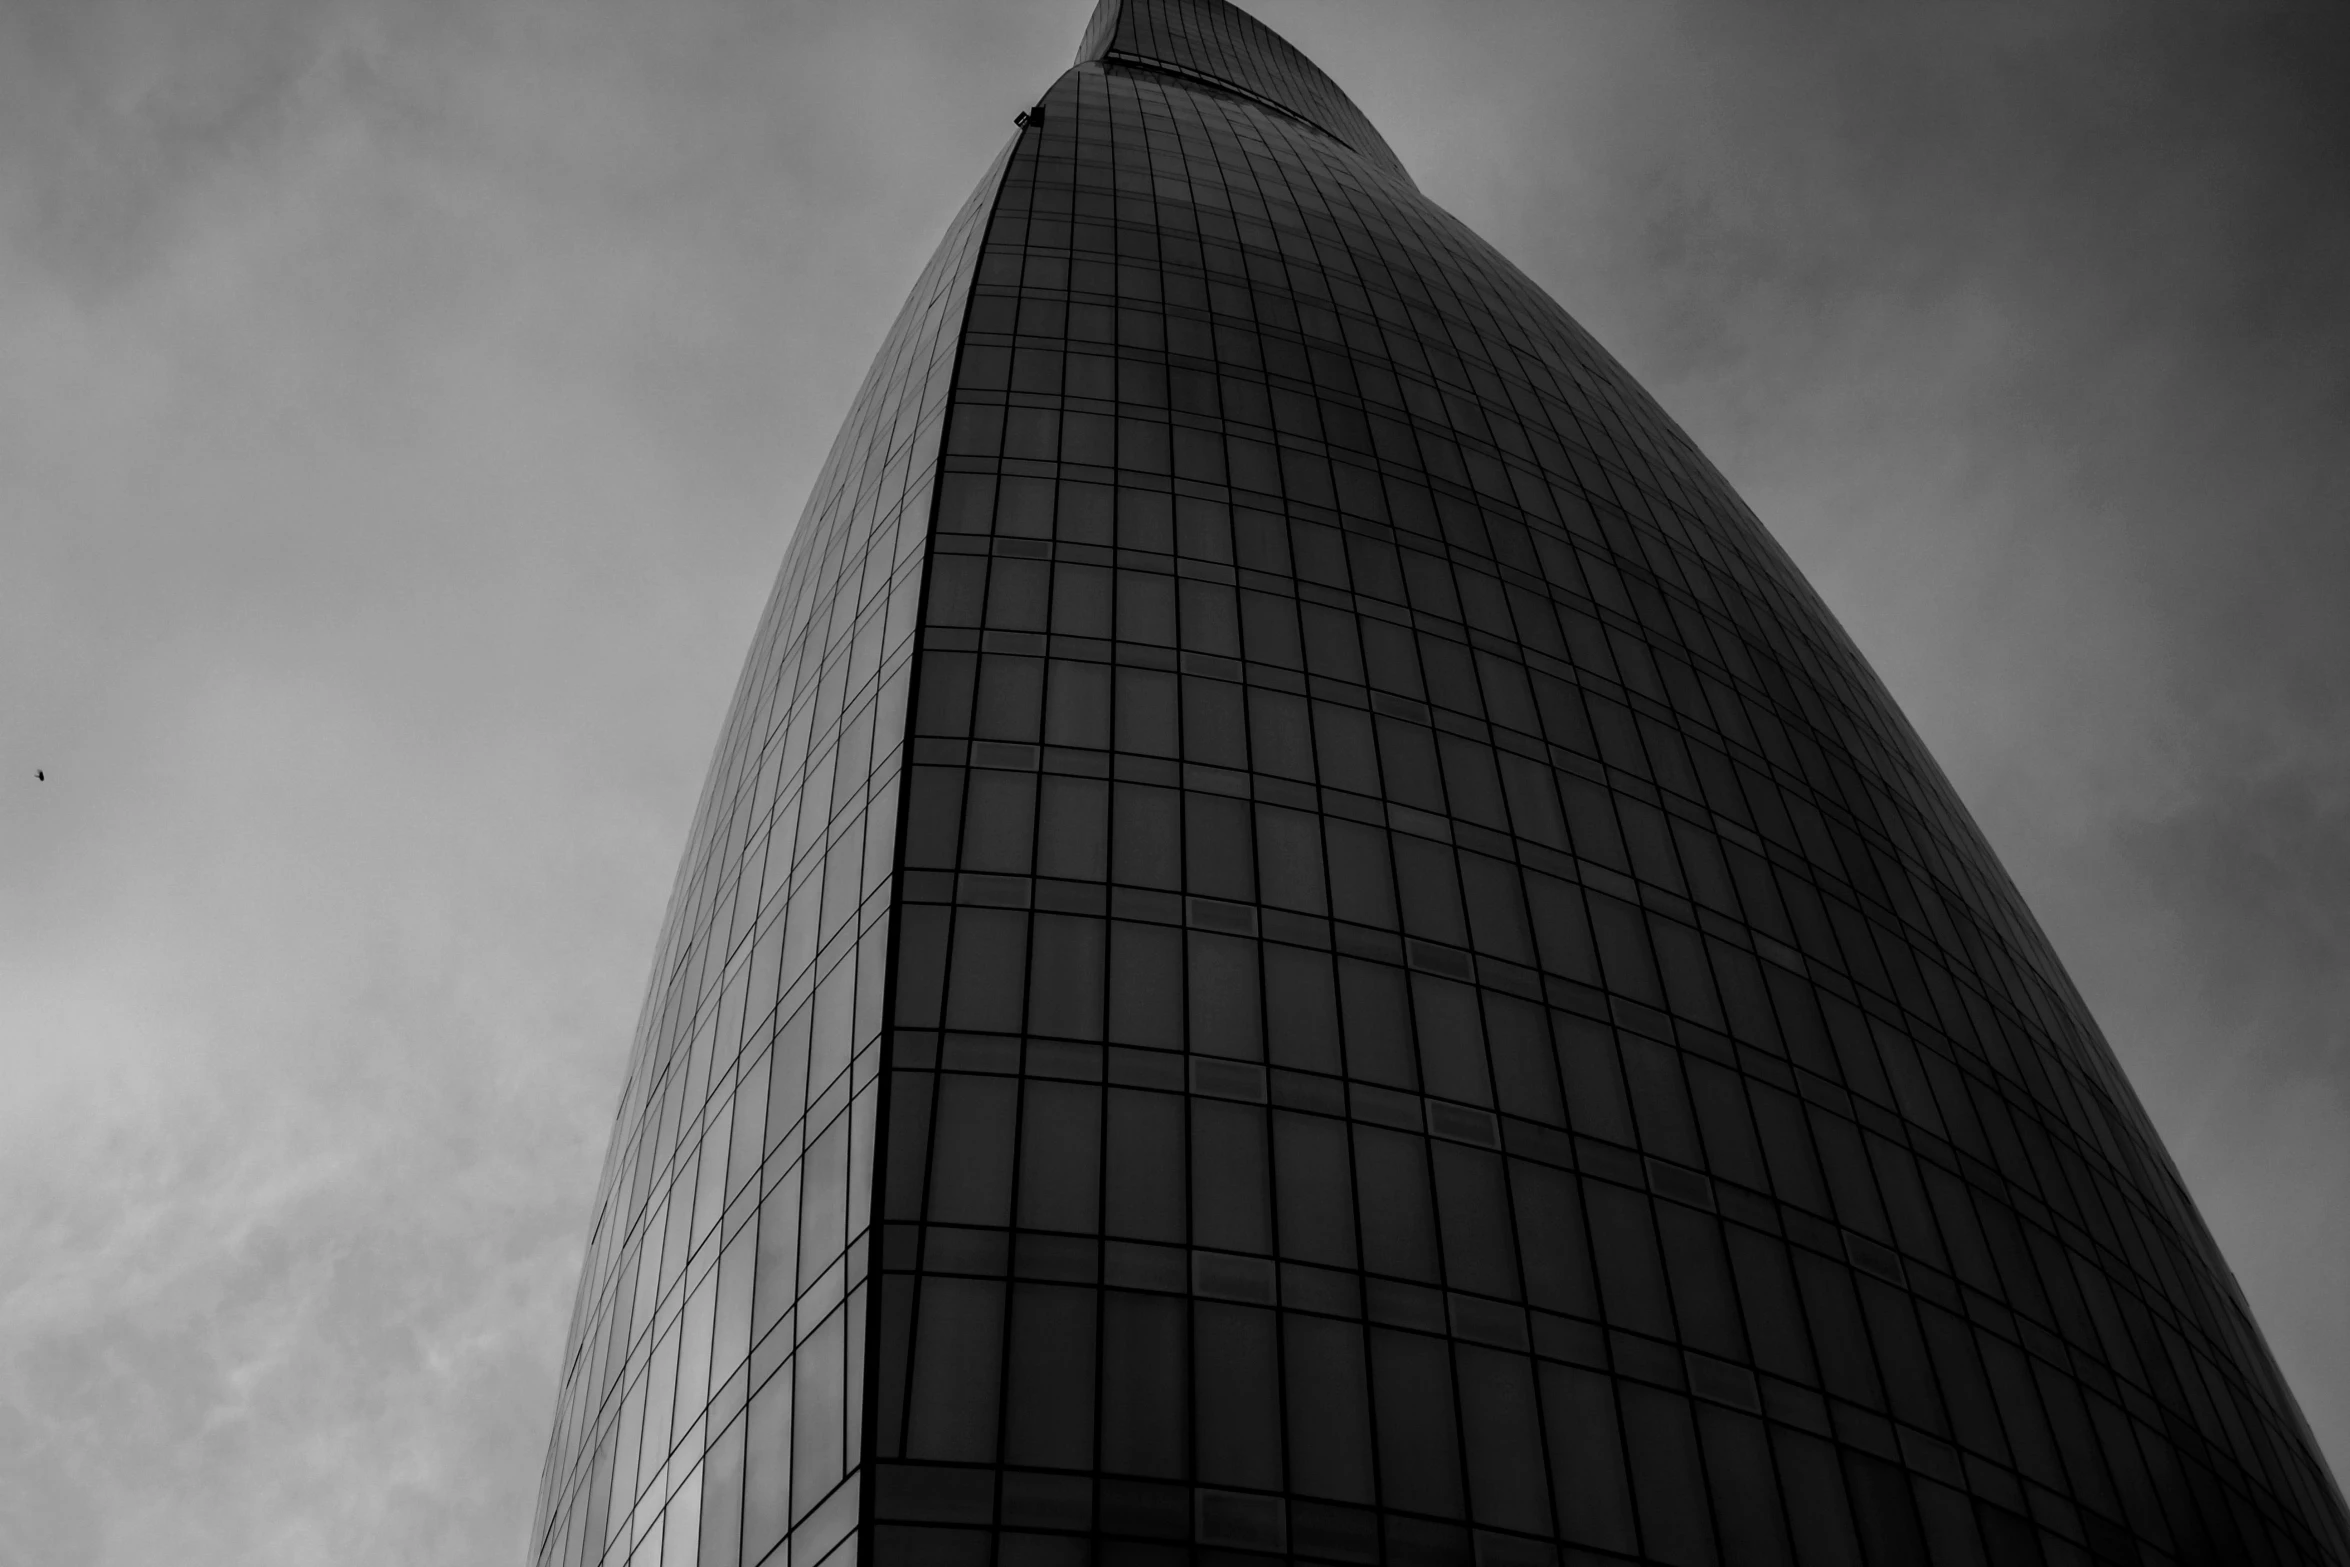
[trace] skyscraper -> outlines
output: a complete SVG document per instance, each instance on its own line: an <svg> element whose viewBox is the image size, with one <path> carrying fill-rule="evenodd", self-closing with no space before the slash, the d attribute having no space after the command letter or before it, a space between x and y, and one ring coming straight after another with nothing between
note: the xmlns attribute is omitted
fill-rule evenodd
<svg viewBox="0 0 2350 1567"><path fill-rule="evenodd" d="M1223 0L1102 0L1079 49L955 219L860 391L790 546L724 730L666 922L596 1208L533 1543L535 1567L1239 1562L1256 1555L1358 1564L2350 1562L2344 1506L2227 1272L2094 1023L1979 833L1861 658L1750 511L1626 373L1512 266L1428 201L1346 95L1293 49Z"/></svg>

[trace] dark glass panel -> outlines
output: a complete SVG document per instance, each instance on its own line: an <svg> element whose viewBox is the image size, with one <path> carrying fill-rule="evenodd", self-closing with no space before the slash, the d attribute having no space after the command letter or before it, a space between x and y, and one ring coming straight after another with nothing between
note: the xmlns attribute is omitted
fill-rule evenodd
<svg viewBox="0 0 2350 1567"><path fill-rule="evenodd" d="M1519 1297L1509 1198L1502 1160L1498 1154L1441 1142L1430 1143L1442 1239L1445 1277L1450 1287L1510 1299Z"/></svg>
<svg viewBox="0 0 2350 1567"><path fill-rule="evenodd" d="M1407 1089L1417 1086L1406 975L1399 969L1350 957L1340 957L1337 965L1344 1026L1346 1067L1350 1076Z"/></svg>
<svg viewBox="0 0 2350 1567"><path fill-rule="evenodd" d="M1035 916L1030 964L1028 1026L1033 1034L1091 1040L1101 1038L1108 925L1100 919L1042 914Z"/></svg>
<svg viewBox="0 0 2350 1567"><path fill-rule="evenodd" d="M1319 821L1309 813L1262 803L1255 808L1257 859L1264 901L1271 906L1319 914L1327 910Z"/></svg>
<svg viewBox="0 0 2350 1567"><path fill-rule="evenodd" d="M1281 945L1268 945L1262 948L1269 1058L1276 1064L1330 1073L1340 1070L1338 1015L1334 975L1329 955Z"/></svg>
<svg viewBox="0 0 2350 1567"><path fill-rule="evenodd" d="M1432 1283L1439 1282L1438 1254L1424 1139L1385 1129L1358 1125L1354 1130L1355 1176L1365 1267L1370 1271Z"/></svg>
<svg viewBox="0 0 2350 1567"><path fill-rule="evenodd" d="M1107 880L1107 821L1108 787L1102 781L1048 776L1041 781L1036 871L1038 875L1092 881Z"/></svg>
<svg viewBox="0 0 2350 1567"><path fill-rule="evenodd" d="M1381 1497L1389 1506L1452 1517L1462 1516L1461 1449L1456 1428L1453 1381L1444 1339L1374 1327L1368 1335L1373 1375Z"/></svg>
<svg viewBox="0 0 2350 1567"><path fill-rule="evenodd" d="M1027 916L1015 912L992 909L965 909L957 916L944 1019L950 1028L1015 1032L1020 1026L1026 968Z"/></svg>
<svg viewBox="0 0 2350 1567"><path fill-rule="evenodd" d="M1097 1228L1101 1190L1101 1089L1087 1084L1031 1080L1024 1085L1024 1103L1019 1151L1019 1223L1025 1228L1091 1233Z"/></svg>
<svg viewBox="0 0 2350 1567"><path fill-rule="evenodd" d="M1195 932L1188 937L1188 987L1191 1048L1197 1053L1248 1060L1263 1059L1257 945L1238 938Z"/></svg>
<svg viewBox="0 0 2350 1567"><path fill-rule="evenodd" d="M1422 1085L1429 1095L1486 1106L1493 1104L1477 992L1472 986L1423 974L1413 974L1410 983Z"/></svg>
<svg viewBox="0 0 2350 1567"><path fill-rule="evenodd" d="M1225 1250L1265 1253L1272 1249L1266 1114L1255 1106L1201 1100L1191 1109L1192 1235L1193 1244Z"/></svg>
<svg viewBox="0 0 2350 1567"><path fill-rule="evenodd" d="M1575 1543L1629 1554L1636 1549L1637 1538L1613 1386L1606 1375L1551 1363L1538 1365L1554 1498L1562 1536Z"/></svg>
<svg viewBox="0 0 2350 1567"><path fill-rule="evenodd" d="M1717 1406L1700 1403L1695 1409L1723 1561L1730 1567L1780 1567L1791 1562L1783 1510L1763 1422Z"/></svg>
<svg viewBox="0 0 2350 1567"><path fill-rule="evenodd" d="M1546 1309L1589 1318L1599 1315L1578 1182L1565 1172L1514 1159L1509 1167L1527 1301Z"/></svg>
<svg viewBox="0 0 2350 1567"><path fill-rule="evenodd" d="M1472 1514L1478 1523L1531 1534L1549 1533L1551 1521L1532 1360L1479 1347L1463 1346L1456 1353L1463 1433L1463 1453L1469 1481Z"/></svg>
<svg viewBox="0 0 2350 1567"><path fill-rule="evenodd" d="M1738 1306L1723 1248L1720 1225L1715 1218L1675 1203L1658 1203L1654 1210L1682 1340L1708 1353L1727 1359L1743 1361L1747 1358L1738 1315Z"/></svg>
<svg viewBox="0 0 2350 1567"><path fill-rule="evenodd" d="M1834 1448L1824 1441L1781 1427L1772 1427L1771 1435L1788 1504L1787 1513L1799 1562L1823 1564L1827 1567L1861 1567L1862 1559ZM2023 1560L2019 1557L1999 1557L2000 1561Z"/></svg>
<svg viewBox="0 0 2350 1567"><path fill-rule="evenodd" d="M1106 665L1055 659L1050 664L1051 675L1044 733L1046 744L1106 751L1111 746L1112 669Z"/></svg>
<svg viewBox="0 0 2350 1567"><path fill-rule="evenodd" d="M942 1076L938 1088L934 1156L936 1175L927 1212L937 1222L1000 1226L1009 1223L1014 1161L1017 1083L1010 1079L951 1073Z"/></svg>
<svg viewBox="0 0 2350 1567"><path fill-rule="evenodd" d="M1172 1095L1114 1088L1108 1091L1105 1150L1104 1215L1107 1234L1181 1244L1186 1238L1184 1100Z"/></svg>
<svg viewBox="0 0 2350 1567"><path fill-rule="evenodd" d="M1684 1398L1634 1382L1624 1384L1620 1392L1629 1463L1644 1553L1655 1560L1690 1567L1715 1560L1715 1545L1690 1406Z"/></svg>
<svg viewBox="0 0 2350 1567"><path fill-rule="evenodd" d="M1111 923L1108 1032L1113 1041L1166 1050L1180 1049L1183 1041L1183 939L1179 929L1116 920Z"/></svg>
<svg viewBox="0 0 2350 1567"><path fill-rule="evenodd" d="M1014 1288L1004 1410L1004 1458L1009 1463L1072 1469L1090 1468L1093 1457L1095 1330L1099 1296L1093 1290L1023 1283Z"/></svg>
<svg viewBox="0 0 2350 1567"><path fill-rule="evenodd" d="M1107 1473L1185 1479L1190 1441L1190 1382L1184 1302L1179 1298L1111 1290L1104 1295L1101 1400L1100 1464Z"/></svg>
<svg viewBox="0 0 2350 1567"><path fill-rule="evenodd" d="M1362 1329L1355 1323L1288 1314L1284 1319L1284 1367L1291 1486L1303 1495L1366 1503L1372 1500L1372 1426Z"/></svg>
<svg viewBox="0 0 2350 1567"><path fill-rule="evenodd" d="M909 1394L906 1451L909 1457L976 1462L992 1461L995 1450L1004 1291L999 1283L933 1276L923 1282L917 1319Z"/></svg>
<svg viewBox="0 0 2350 1567"><path fill-rule="evenodd" d="M1348 1268L1355 1265L1353 1190L1346 1123L1322 1117L1276 1111L1271 1118L1281 1253L1294 1259Z"/></svg>
<svg viewBox="0 0 2350 1567"><path fill-rule="evenodd" d="M1673 1337L1673 1319L1647 1198L1604 1182L1585 1182L1582 1186L1607 1320L1611 1323L1660 1338Z"/></svg>
<svg viewBox="0 0 2350 1567"><path fill-rule="evenodd" d="M1197 1374L1197 1477L1200 1483L1272 1490L1282 1485L1281 1398L1274 1312L1203 1301L1193 1309Z"/></svg>
<svg viewBox="0 0 2350 1567"><path fill-rule="evenodd" d="M1324 822L1334 914L1354 922L1392 929L1396 926L1394 887L1386 834L1375 828L1349 820L1330 818Z"/></svg>

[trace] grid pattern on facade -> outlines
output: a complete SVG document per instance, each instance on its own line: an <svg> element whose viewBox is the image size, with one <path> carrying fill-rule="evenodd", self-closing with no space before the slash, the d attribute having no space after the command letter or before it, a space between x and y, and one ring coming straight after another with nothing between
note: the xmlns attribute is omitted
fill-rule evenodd
<svg viewBox="0 0 2350 1567"><path fill-rule="evenodd" d="M1243 1562L1253 1556L1377 1564L2350 1562L2342 1501L2177 1177L2054 955L1931 760L1782 550L1631 379L1527 279L1417 193L1355 107L1295 50L1222 0L1103 0L1071 70L952 226L859 395L795 537L728 718L670 909L597 1205L532 1547L536 1567Z"/></svg>
<svg viewBox="0 0 2350 1567"><path fill-rule="evenodd" d="M953 224L901 313L848 415L791 542L731 707L671 901L595 1209L532 1544L538 1567L734 1567L738 1561L814 1564L852 1535L858 1515L870 1173L905 715L938 442L978 242L1002 167L1000 159Z"/></svg>
<svg viewBox="0 0 2350 1567"><path fill-rule="evenodd" d="M1490 248L1346 149L1279 113L1111 59L1070 72L1020 142L980 262L945 455L916 713L882 1205L873 1546L885 1562L1172 1561L1183 1547L1351 1561L1989 1562L2344 1560L2341 1502L2217 1255L2106 1048L1990 852L1850 644L1725 485L1622 371Z"/></svg>
<svg viewBox="0 0 2350 1567"><path fill-rule="evenodd" d="M1104 60L1149 69L1177 71L1233 87L1306 121L1409 185L1409 173L1365 115L1333 81L1284 39L1232 5L1199 5L1190 0L1101 0L1080 43L1078 64Z"/></svg>

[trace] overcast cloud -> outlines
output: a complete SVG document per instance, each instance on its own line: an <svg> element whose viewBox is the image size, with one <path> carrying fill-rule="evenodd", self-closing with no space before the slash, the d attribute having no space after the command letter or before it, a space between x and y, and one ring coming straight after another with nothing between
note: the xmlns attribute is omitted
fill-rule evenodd
<svg viewBox="0 0 2350 1567"><path fill-rule="evenodd" d="M520 1563L589 1204L656 926L724 703L805 489L902 294L1021 108L1067 63L1090 0L0 0L0 1388L0 1567ZM1351 89L1421 182L1573 310L1682 421L1810 573L1957 783L2067 960L2181 1166L2339 1473L2350 1460L2350 358L2350 23L2338 8L2104 0L1934 5L1268 0L1255 7Z"/></svg>

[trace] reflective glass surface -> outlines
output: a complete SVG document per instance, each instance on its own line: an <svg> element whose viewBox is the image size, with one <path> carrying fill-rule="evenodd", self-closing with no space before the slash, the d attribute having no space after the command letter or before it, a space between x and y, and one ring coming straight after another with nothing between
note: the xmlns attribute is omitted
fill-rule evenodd
<svg viewBox="0 0 2350 1567"><path fill-rule="evenodd" d="M670 1566L854 1560L865 1365L870 1189L903 742L939 437L978 242L1003 166L1000 159L955 221L902 311L853 405L791 542L727 718L669 908L603 1175L574 1314L531 1550L537 1567Z"/></svg>
<svg viewBox="0 0 2350 1567"><path fill-rule="evenodd" d="M752 655L673 908L592 1242L543 1510L539 1560L746 1567L863 1549L887 1563L1220 1562L1265 1555L1362 1564L2345 1562L2343 1503L2218 1255L2106 1045L1990 850L1863 661L1752 514L1629 377L1525 277L1417 192L1352 104L1294 50L1220 0L1104 0L1078 54L948 239L850 420Z"/></svg>

